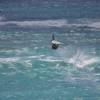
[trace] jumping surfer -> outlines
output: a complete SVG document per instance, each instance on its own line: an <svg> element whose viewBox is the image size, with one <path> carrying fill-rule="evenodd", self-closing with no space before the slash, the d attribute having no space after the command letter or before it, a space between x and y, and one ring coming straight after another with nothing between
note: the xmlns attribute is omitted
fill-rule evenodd
<svg viewBox="0 0 100 100"><path fill-rule="evenodd" d="M58 48L61 43L55 40L55 37L53 33L52 35L52 49L58 49Z"/></svg>

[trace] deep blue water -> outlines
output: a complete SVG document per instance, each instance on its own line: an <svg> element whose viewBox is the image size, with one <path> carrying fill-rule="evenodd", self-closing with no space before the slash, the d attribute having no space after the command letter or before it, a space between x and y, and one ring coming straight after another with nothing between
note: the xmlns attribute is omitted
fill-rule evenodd
<svg viewBox="0 0 100 100"><path fill-rule="evenodd" d="M0 100L100 100L100 2L96 0L95 1L89 0L47 0L15 0L16 1L10 0L0 0ZM58 50L51 50L51 34L55 34L57 40L61 41L63 43Z"/></svg>

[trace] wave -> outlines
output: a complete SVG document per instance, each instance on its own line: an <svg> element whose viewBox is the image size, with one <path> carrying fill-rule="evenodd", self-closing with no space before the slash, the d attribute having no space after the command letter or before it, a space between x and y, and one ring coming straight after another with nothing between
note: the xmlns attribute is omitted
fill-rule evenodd
<svg viewBox="0 0 100 100"><path fill-rule="evenodd" d="M70 20L64 19L59 19L55 20L41 20L33 21L35 20L31 21L2 21L0 22L0 26L11 25L15 25L19 27L29 27L29 28L34 26L35 27L84 27L91 28L95 28L99 29L100 27L100 20L95 20L89 19L83 20L85 19L76 19L72 22L68 21ZM3 20L4 18L5 17L0 17L0 20Z"/></svg>
<svg viewBox="0 0 100 100"><path fill-rule="evenodd" d="M35 56L32 50L32 52L27 48L13 50L1 51L2 52L7 52L7 54L11 54L14 53L15 55L15 57L11 57L5 58L4 57L0 58L0 63L17 62L22 62L20 61L24 62L28 60L31 61L35 60L36 61L51 62L49 63L54 62L63 62L67 64L68 64L68 63L73 65L79 68L83 68L89 65L93 64L98 63L100 62L100 58L95 55L92 55L92 53L90 54L87 52L95 52L93 51L88 50L86 50L90 48L88 48L84 50L83 49L71 46L66 46L68 47L61 48L56 51L56 56L50 55L46 55L45 53L37 54L36 52Z"/></svg>
<svg viewBox="0 0 100 100"><path fill-rule="evenodd" d="M45 27L61 27L65 25L66 25L66 20L45 20L41 21L12 21L0 22L0 25L12 25L10 24L15 25L16 25L20 27L30 27L34 26Z"/></svg>

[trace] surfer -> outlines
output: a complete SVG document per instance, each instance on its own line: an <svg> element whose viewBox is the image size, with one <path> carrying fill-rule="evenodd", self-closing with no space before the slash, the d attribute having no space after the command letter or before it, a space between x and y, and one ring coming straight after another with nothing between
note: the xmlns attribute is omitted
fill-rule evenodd
<svg viewBox="0 0 100 100"><path fill-rule="evenodd" d="M58 49L58 48L60 44L60 42L56 41L55 38L54 34L52 34L52 49Z"/></svg>

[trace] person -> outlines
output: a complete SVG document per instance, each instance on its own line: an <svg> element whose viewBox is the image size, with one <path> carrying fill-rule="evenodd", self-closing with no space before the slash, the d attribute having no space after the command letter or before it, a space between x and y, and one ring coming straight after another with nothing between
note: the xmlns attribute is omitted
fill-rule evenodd
<svg viewBox="0 0 100 100"><path fill-rule="evenodd" d="M52 49L58 49L58 48L60 44L60 42L56 41L55 38L54 34L52 34Z"/></svg>

